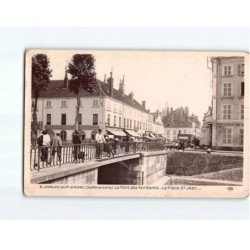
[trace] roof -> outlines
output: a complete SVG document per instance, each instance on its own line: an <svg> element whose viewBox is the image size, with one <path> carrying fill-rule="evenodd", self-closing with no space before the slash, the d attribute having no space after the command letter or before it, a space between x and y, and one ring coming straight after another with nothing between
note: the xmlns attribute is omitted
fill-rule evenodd
<svg viewBox="0 0 250 250"><path fill-rule="evenodd" d="M71 97L75 97L77 96L73 93L75 92L70 92L68 88L64 86L64 80L51 80L47 90L44 92L40 93L40 98L56 98L65 97L63 98ZM127 95L122 95L119 90L118 90L114 88L113 91L113 98L133 107L147 113L151 113L143 107L139 102L134 99L132 99ZM81 90L80 93L80 97L89 97L100 96L100 92L101 92L99 87L97 87L93 93L88 93L87 91ZM105 83L99 80L97 80L100 85L102 89L102 95L109 96L110 98L108 84Z"/></svg>
<svg viewBox="0 0 250 250"><path fill-rule="evenodd" d="M164 127L173 128L191 128L192 126L191 124L185 121L175 121L171 124L168 125L170 126L166 126Z"/></svg>

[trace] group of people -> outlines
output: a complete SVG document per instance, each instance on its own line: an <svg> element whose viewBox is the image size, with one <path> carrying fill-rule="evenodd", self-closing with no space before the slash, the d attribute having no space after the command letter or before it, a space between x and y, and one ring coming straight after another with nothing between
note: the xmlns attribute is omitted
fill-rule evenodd
<svg viewBox="0 0 250 250"><path fill-rule="evenodd" d="M171 149L171 150L175 149L178 150L182 150L184 151L187 147L187 141L185 140L180 139L178 140L177 140L171 143L172 144L167 144L166 147L167 149Z"/></svg>
<svg viewBox="0 0 250 250"><path fill-rule="evenodd" d="M40 158L42 162L46 162L46 165L52 164L50 163L53 162L56 152L57 154L60 165L61 159L61 151L62 141L60 137L60 133L56 133L56 135L51 139L49 135L47 130L43 130L41 134L37 139L37 143L39 147L39 150ZM52 147L51 156L49 160L49 150L48 150L50 146Z"/></svg>
<svg viewBox="0 0 250 250"><path fill-rule="evenodd" d="M125 153L129 153L130 146L132 146L132 149L135 150L136 145L135 138L133 137L128 136L122 141L117 138L111 138L107 135L105 135L103 134L101 129L99 129L95 137L96 145L96 158L99 159L104 155L104 151L105 152L107 157L110 157L120 153L119 152L122 143L124 144L125 152Z"/></svg>
<svg viewBox="0 0 250 250"><path fill-rule="evenodd" d="M105 152L107 157L110 157L119 154L119 150L122 142L124 143L125 153L128 153L130 149L130 145L135 151L135 138L128 136L122 141L117 138L111 138L107 135L103 134L101 129L99 129L95 136L96 158L99 159L103 157ZM57 134L51 139L50 135L49 135L47 130L43 130L41 134L37 139L39 157L41 161L46 163L46 165L50 165L54 160L56 154L57 154L59 165L61 165L62 151L62 140L59 133L55 133ZM72 135L73 152L74 161L77 162L81 160L86 156L85 152L81 152L81 135L79 131L75 130Z"/></svg>

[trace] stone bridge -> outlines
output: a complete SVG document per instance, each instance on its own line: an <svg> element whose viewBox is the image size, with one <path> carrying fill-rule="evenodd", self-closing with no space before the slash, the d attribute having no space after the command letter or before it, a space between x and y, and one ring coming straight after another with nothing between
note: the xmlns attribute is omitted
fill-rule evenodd
<svg viewBox="0 0 250 250"><path fill-rule="evenodd" d="M166 172L167 160L167 153L164 149L160 151L140 152L115 156L111 158L96 159L86 162L63 165L61 167L57 166L42 169L38 172L31 172L31 183L58 184L76 184L80 185L91 184L114 184L121 185L125 184L134 185L150 185L162 178Z"/></svg>

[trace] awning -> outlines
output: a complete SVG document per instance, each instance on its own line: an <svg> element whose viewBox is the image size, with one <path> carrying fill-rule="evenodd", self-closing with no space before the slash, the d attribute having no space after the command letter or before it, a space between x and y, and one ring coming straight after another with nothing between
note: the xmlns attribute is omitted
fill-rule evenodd
<svg viewBox="0 0 250 250"><path fill-rule="evenodd" d="M122 129L108 128L107 131L112 134L116 136L126 136L126 135Z"/></svg>
<svg viewBox="0 0 250 250"><path fill-rule="evenodd" d="M147 136L143 136L143 138L147 139L152 140L152 138Z"/></svg>
<svg viewBox="0 0 250 250"><path fill-rule="evenodd" d="M128 134L134 137L140 137L140 135L134 131L132 130L125 130Z"/></svg>
<svg viewBox="0 0 250 250"><path fill-rule="evenodd" d="M149 137L150 135L152 138L156 138L155 137L153 133L149 133Z"/></svg>

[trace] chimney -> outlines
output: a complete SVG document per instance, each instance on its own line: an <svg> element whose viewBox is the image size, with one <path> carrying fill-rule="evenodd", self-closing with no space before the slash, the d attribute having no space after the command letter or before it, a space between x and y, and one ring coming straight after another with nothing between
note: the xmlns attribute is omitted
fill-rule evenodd
<svg viewBox="0 0 250 250"><path fill-rule="evenodd" d="M146 101L144 99L142 102L142 106L145 110L146 108Z"/></svg>
<svg viewBox="0 0 250 250"><path fill-rule="evenodd" d="M130 99L133 100L134 98L134 94L135 93L131 92L129 94Z"/></svg>
<svg viewBox="0 0 250 250"><path fill-rule="evenodd" d="M169 112L169 107L167 107L167 117L169 115L170 111Z"/></svg>
<svg viewBox="0 0 250 250"><path fill-rule="evenodd" d="M123 97L125 94L125 82L124 81L125 75L124 75L122 80L120 80L119 86L119 90Z"/></svg>
<svg viewBox="0 0 250 250"><path fill-rule="evenodd" d="M109 90L110 97L113 97L113 76L112 75L113 73L111 69L110 76L107 80L107 82Z"/></svg>
<svg viewBox="0 0 250 250"><path fill-rule="evenodd" d="M185 110L185 116L189 116L189 109L186 105Z"/></svg>
<svg viewBox="0 0 250 250"><path fill-rule="evenodd" d="M173 112L173 108L171 106L170 113L171 115Z"/></svg>
<svg viewBox="0 0 250 250"><path fill-rule="evenodd" d="M184 108L182 106L180 109L180 121L183 121L184 119Z"/></svg>
<svg viewBox="0 0 250 250"><path fill-rule="evenodd" d="M67 69L65 66L65 72L64 83L64 87L67 88L68 88L68 78L67 73Z"/></svg>

